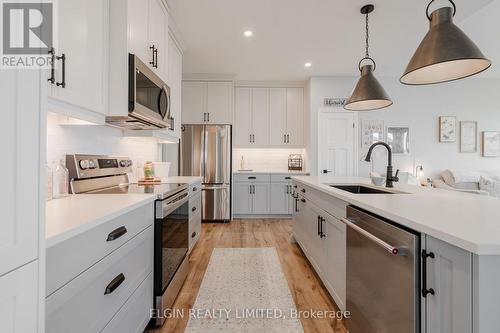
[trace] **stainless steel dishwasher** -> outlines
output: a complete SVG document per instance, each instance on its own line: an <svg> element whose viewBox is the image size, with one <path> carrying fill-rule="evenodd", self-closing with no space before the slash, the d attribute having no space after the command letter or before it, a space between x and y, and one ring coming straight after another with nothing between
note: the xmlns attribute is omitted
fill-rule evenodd
<svg viewBox="0 0 500 333"><path fill-rule="evenodd" d="M347 226L347 308L351 313L351 318L346 321L347 327L350 333L406 333L419 332L420 322L419 271L419 254L420 235L360 209L349 206L347 210L347 219L343 219Z"/></svg>

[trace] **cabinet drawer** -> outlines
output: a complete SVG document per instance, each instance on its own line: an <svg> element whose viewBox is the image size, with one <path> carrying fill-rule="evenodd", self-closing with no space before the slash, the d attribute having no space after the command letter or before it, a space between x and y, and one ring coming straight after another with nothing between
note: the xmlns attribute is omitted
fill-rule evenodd
<svg viewBox="0 0 500 333"><path fill-rule="evenodd" d="M297 185L297 188L293 187L296 193L308 199L313 202L318 206L335 217L338 218L346 217L346 208L348 203L334 197L328 194L322 192L298 182L293 182L293 186Z"/></svg>
<svg viewBox="0 0 500 333"><path fill-rule="evenodd" d="M103 329L111 319L125 303L130 296L152 271L153 257L153 227L151 226L73 280L65 286L47 298L46 303L46 322L47 332L56 333L98 332Z"/></svg>
<svg viewBox="0 0 500 333"><path fill-rule="evenodd" d="M290 179L295 176L298 176L298 174L272 174L270 175L271 179L271 182L289 182L293 181Z"/></svg>
<svg viewBox="0 0 500 333"><path fill-rule="evenodd" d="M190 219L189 224L189 249L191 252L191 250L194 246L199 238L201 234L201 212L197 212L199 213L197 214Z"/></svg>
<svg viewBox="0 0 500 333"><path fill-rule="evenodd" d="M233 178L234 182L270 182L270 174L234 174Z"/></svg>
<svg viewBox="0 0 500 333"><path fill-rule="evenodd" d="M201 193L201 182L196 182L194 183L189 185L189 194L190 196L194 196L199 193Z"/></svg>
<svg viewBox="0 0 500 333"><path fill-rule="evenodd" d="M189 202L189 217L190 219L201 211L201 193L199 193L193 197L190 197Z"/></svg>
<svg viewBox="0 0 500 333"><path fill-rule="evenodd" d="M153 276L152 272L142 283L125 304L113 318L104 329L101 333L114 333L118 332L123 333L142 333L150 320L150 309L152 308L153 292Z"/></svg>
<svg viewBox="0 0 500 333"><path fill-rule="evenodd" d="M46 263L47 285L46 295L50 295L104 257L125 243L140 232L152 224L153 220L153 207L151 203L138 208L77 236L48 248L46 252Z"/></svg>

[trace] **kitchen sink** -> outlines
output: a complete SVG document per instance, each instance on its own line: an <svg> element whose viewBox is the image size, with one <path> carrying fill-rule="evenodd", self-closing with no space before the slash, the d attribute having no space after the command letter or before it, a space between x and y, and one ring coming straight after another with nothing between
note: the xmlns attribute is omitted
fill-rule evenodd
<svg viewBox="0 0 500 333"><path fill-rule="evenodd" d="M361 185L329 185L329 186L345 191L356 194L395 194L395 192L385 191L383 190L370 187Z"/></svg>

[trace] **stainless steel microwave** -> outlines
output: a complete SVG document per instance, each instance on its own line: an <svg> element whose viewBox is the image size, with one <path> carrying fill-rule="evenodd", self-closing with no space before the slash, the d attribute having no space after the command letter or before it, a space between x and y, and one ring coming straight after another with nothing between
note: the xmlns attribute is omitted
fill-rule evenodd
<svg viewBox="0 0 500 333"><path fill-rule="evenodd" d="M164 128L173 129L174 120L170 112L171 101L170 98L170 89L168 85L134 54L129 54L128 83L128 117L108 117L107 122L112 125L133 130L141 130L162 129Z"/></svg>

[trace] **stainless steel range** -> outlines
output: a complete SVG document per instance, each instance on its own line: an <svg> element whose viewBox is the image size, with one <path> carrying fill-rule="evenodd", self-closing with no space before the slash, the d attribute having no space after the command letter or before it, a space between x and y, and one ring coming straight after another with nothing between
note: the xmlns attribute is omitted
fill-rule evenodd
<svg viewBox="0 0 500 333"><path fill-rule="evenodd" d="M188 184L167 184L141 185L129 183L127 173L132 172L132 163L129 158L94 155L77 155L66 155L66 165L69 171L71 192L75 194L122 194L145 193L155 194L157 198L155 202L154 241L154 270L154 311L150 312L156 315L151 320L151 325L158 326L162 325L165 319L164 312L172 306L187 276L189 265L187 254L189 245L189 227Z"/></svg>

